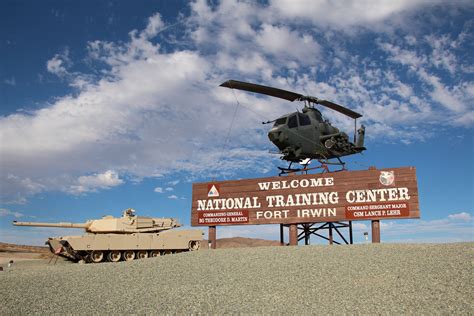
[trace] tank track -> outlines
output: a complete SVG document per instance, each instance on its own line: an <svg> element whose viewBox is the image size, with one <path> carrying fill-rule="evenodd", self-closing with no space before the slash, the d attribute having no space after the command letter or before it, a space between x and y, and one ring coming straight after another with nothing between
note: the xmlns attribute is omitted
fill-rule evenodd
<svg viewBox="0 0 474 316"><path fill-rule="evenodd" d="M186 249L159 249L137 250L92 250L88 251L82 250L77 251L71 248L67 242L63 241L60 243L63 245L61 251L55 251L53 247L49 245L52 253L76 262L83 263L117 262L124 261L132 261L138 259L142 259L162 256L164 255L177 254L182 252L195 251L200 250L200 241L196 240L189 241L189 247Z"/></svg>

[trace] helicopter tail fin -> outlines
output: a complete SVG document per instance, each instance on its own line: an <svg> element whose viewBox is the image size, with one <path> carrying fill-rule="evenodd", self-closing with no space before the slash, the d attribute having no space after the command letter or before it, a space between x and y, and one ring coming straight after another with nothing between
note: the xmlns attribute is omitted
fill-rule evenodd
<svg viewBox="0 0 474 316"><path fill-rule="evenodd" d="M364 146L365 127L363 124L358 130L358 137L355 146L357 147L355 148L361 149L361 151L366 149Z"/></svg>

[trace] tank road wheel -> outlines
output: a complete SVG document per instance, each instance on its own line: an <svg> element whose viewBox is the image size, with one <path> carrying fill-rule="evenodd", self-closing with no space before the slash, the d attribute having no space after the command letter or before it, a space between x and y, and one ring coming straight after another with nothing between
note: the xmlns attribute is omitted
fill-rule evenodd
<svg viewBox="0 0 474 316"><path fill-rule="evenodd" d="M199 250L200 246L200 242L198 241L190 241L189 244L189 249L190 251L194 251Z"/></svg>
<svg viewBox="0 0 474 316"><path fill-rule="evenodd" d="M144 259L148 257L148 252L144 250L140 250L142 251L138 251L137 254L137 259Z"/></svg>
<svg viewBox="0 0 474 316"><path fill-rule="evenodd" d="M152 252L151 250L149 256L152 257L157 257L161 255L160 251L156 250L153 250Z"/></svg>
<svg viewBox="0 0 474 316"><path fill-rule="evenodd" d="M131 250L127 250L129 251L124 251L123 254L123 259L126 261L130 261L134 260L135 256L135 252Z"/></svg>
<svg viewBox="0 0 474 316"><path fill-rule="evenodd" d="M120 251L115 250L108 252L107 258L109 262L118 262L120 260L121 256L121 255Z"/></svg>
<svg viewBox="0 0 474 316"><path fill-rule="evenodd" d="M164 250L163 253L163 255L167 255L172 254L172 250Z"/></svg>
<svg viewBox="0 0 474 316"><path fill-rule="evenodd" d="M91 252L90 257L91 262L96 263L98 263L102 261L104 257L103 251L95 250Z"/></svg>

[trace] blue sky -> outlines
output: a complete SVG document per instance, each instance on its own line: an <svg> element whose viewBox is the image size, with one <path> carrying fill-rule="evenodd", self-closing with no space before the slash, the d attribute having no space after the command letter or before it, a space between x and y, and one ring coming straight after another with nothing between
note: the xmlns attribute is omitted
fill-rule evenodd
<svg viewBox="0 0 474 316"><path fill-rule="evenodd" d="M11 220L79 222L109 214L119 215L123 209L133 207L142 215L176 217L189 226L192 182L273 176L282 162L268 151L274 150L266 135L266 127L259 123L295 110L299 105L272 98L217 87L226 79L235 79L273 86L334 101L363 114L361 121L366 127L366 153L345 159L350 170L411 166L417 167L421 220L382 221L382 240L392 242L448 242L473 240L473 179L474 71L473 54L474 6L468 1L347 1L343 2L275 0L256 3L244 1L100 1L65 2L1 1L0 10L0 241L41 245L48 236L78 233L64 230L12 227ZM218 237L242 236L278 239L278 226L218 228ZM322 113L335 124L352 134L352 121L341 115L324 109ZM355 226L355 242L363 242L363 231L370 231L368 222L358 222ZM230 124L238 99L239 104L231 130Z"/></svg>

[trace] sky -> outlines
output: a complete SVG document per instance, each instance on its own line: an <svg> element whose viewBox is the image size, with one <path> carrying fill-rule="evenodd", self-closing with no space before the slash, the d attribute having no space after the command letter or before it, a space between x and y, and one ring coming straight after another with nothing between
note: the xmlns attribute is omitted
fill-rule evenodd
<svg viewBox="0 0 474 316"><path fill-rule="evenodd" d="M414 166L417 170L421 219L381 221L381 242L457 242L474 240L473 200L474 52L474 6L471 1L402 0L398 1L329 1L325 0L213 1L16 1L8 0L0 2L0 242L42 245L49 236L81 234L80 230L13 227L11 221L80 222L110 214L118 217L125 208L135 208L139 215L177 218L189 229L193 182L277 176L277 166L284 166L267 137L268 126L260 123L297 110L301 105L270 97L218 87L222 82L231 79L262 84L334 101L363 114L359 122L366 126L366 152L345 158L349 170ZM218 227L217 238L240 236L279 240L279 225ZM341 114L321 108L326 118L351 135L354 122ZM354 242L364 243L363 233L370 230L370 222L354 222Z"/></svg>

